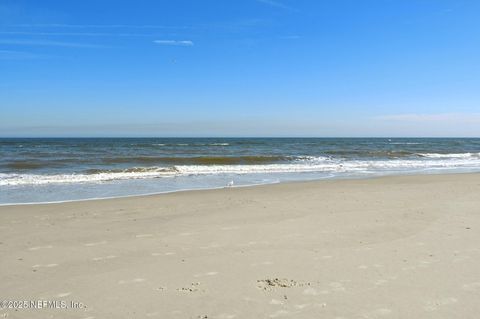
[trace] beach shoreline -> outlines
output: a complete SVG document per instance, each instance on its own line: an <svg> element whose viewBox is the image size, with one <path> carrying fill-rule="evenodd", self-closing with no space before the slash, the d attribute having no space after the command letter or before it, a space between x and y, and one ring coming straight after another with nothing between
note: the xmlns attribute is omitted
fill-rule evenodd
<svg viewBox="0 0 480 319"><path fill-rule="evenodd" d="M167 191L163 191L126 195L122 195L106 197L98 197L62 200L55 201L35 202L2 203L0 203L0 207L31 205L37 205L60 204L74 202L112 200L126 198L147 197L164 195L183 192L211 191L225 189L247 188L272 185L281 184L290 184L331 181L365 180L386 178L406 176L419 176L442 175L455 175L476 174L480 174L480 170L472 169L470 170L462 171L456 170L436 172L431 171L421 172L408 172L394 173L378 174L366 176L341 176L292 180L266 182L262 183L238 185L232 185L198 188L190 188ZM80 188L83 184L78 184Z"/></svg>
<svg viewBox="0 0 480 319"><path fill-rule="evenodd" d="M480 249L476 244L480 239L480 196L480 173L383 176L365 179L338 179L294 182L215 189L180 191L169 193L55 203L0 206L0 277L2 284L2 298L8 300L57 300L82 303L82 309L0 309L0 315L9 318L264 318L311 318L317 316L329 318L474 318L480 310L477 300L480 296Z"/></svg>

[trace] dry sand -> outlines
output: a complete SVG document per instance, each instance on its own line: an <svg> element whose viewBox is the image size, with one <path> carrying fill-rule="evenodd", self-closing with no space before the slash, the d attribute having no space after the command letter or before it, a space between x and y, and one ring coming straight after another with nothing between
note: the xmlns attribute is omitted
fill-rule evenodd
<svg viewBox="0 0 480 319"><path fill-rule="evenodd" d="M480 175L475 174L389 177L365 180L347 180L292 183L244 188L184 192L160 195L54 204L0 207L0 300L58 300L80 302L86 307L79 309L0 310L1 318L249 318L480 318Z"/></svg>

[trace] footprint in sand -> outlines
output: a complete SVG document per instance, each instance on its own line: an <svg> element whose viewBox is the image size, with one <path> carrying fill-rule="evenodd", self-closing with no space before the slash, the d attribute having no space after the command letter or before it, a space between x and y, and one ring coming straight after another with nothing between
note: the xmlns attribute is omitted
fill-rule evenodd
<svg viewBox="0 0 480 319"><path fill-rule="evenodd" d="M50 263L52 264L43 264L45 265L39 264L33 265L32 268L50 268L58 266L58 264L54 263Z"/></svg>
<svg viewBox="0 0 480 319"><path fill-rule="evenodd" d="M194 275L194 277L198 277L213 276L218 274L218 272L213 271L211 272L210 272L199 274Z"/></svg>
<svg viewBox="0 0 480 319"><path fill-rule="evenodd" d="M452 297L448 297L440 299L437 300L429 301L425 304L424 309L427 311L436 311L439 307L452 305L458 302L458 301L456 298Z"/></svg>
<svg viewBox="0 0 480 319"><path fill-rule="evenodd" d="M102 245L107 243L107 241L102 241L98 242L86 243L83 245L89 247L95 246Z"/></svg>
<svg viewBox="0 0 480 319"><path fill-rule="evenodd" d="M34 251L42 249L50 249L54 247L52 245L48 245L46 246L41 246L33 247L29 248L30 251Z"/></svg>
<svg viewBox="0 0 480 319"><path fill-rule="evenodd" d="M108 255L110 256L98 257L92 258L93 261L101 261L115 258L118 256L112 255Z"/></svg>
<svg viewBox="0 0 480 319"><path fill-rule="evenodd" d="M155 235L151 234L138 234L134 237L139 238L147 238L152 237Z"/></svg>
<svg viewBox="0 0 480 319"><path fill-rule="evenodd" d="M167 256L174 255L177 253L173 252L171 252L161 253L155 252L150 254L153 256Z"/></svg>
<svg viewBox="0 0 480 319"><path fill-rule="evenodd" d="M293 306L295 307L295 308L299 310L301 310L309 306L309 304L298 304Z"/></svg>
<svg viewBox="0 0 480 319"><path fill-rule="evenodd" d="M190 287L185 287L177 288L176 290L180 292L192 292L205 291L201 289L200 288L200 282L195 282L191 283Z"/></svg>

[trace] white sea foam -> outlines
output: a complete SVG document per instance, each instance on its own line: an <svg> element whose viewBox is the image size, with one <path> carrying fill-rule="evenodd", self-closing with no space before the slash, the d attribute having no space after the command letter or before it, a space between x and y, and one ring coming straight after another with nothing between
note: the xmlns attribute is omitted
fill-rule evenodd
<svg viewBox="0 0 480 319"><path fill-rule="evenodd" d="M420 145L425 143L411 142L391 142L388 144L395 145Z"/></svg>
<svg viewBox="0 0 480 319"><path fill-rule="evenodd" d="M367 160L343 160L324 157L304 157L289 163L246 165L180 165L168 168L162 167L155 167L128 169L123 171L108 171L86 174L81 173L73 174L42 175L38 174L0 174L0 186L33 185L61 184L70 183L101 183L118 180L164 178L180 176L229 174L256 174L261 173L265 174L284 173L326 173L335 175L347 173L369 173L395 171L411 171L429 169L480 168L480 158L479 154L466 153L459 154L424 154L424 159Z"/></svg>
<svg viewBox="0 0 480 319"><path fill-rule="evenodd" d="M480 158L480 153L449 153L445 154L437 153L418 153L419 156L430 158Z"/></svg>

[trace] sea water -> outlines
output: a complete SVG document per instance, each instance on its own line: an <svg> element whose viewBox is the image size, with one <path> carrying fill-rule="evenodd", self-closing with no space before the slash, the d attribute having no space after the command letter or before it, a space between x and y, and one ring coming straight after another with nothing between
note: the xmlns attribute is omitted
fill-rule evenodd
<svg viewBox="0 0 480 319"><path fill-rule="evenodd" d="M462 172L480 171L480 139L466 138L275 138L38 138L26 139L2 138L0 142L0 204L47 202L124 196L177 191L189 189L200 189L261 184L278 182L334 178L353 178L397 174Z"/></svg>

